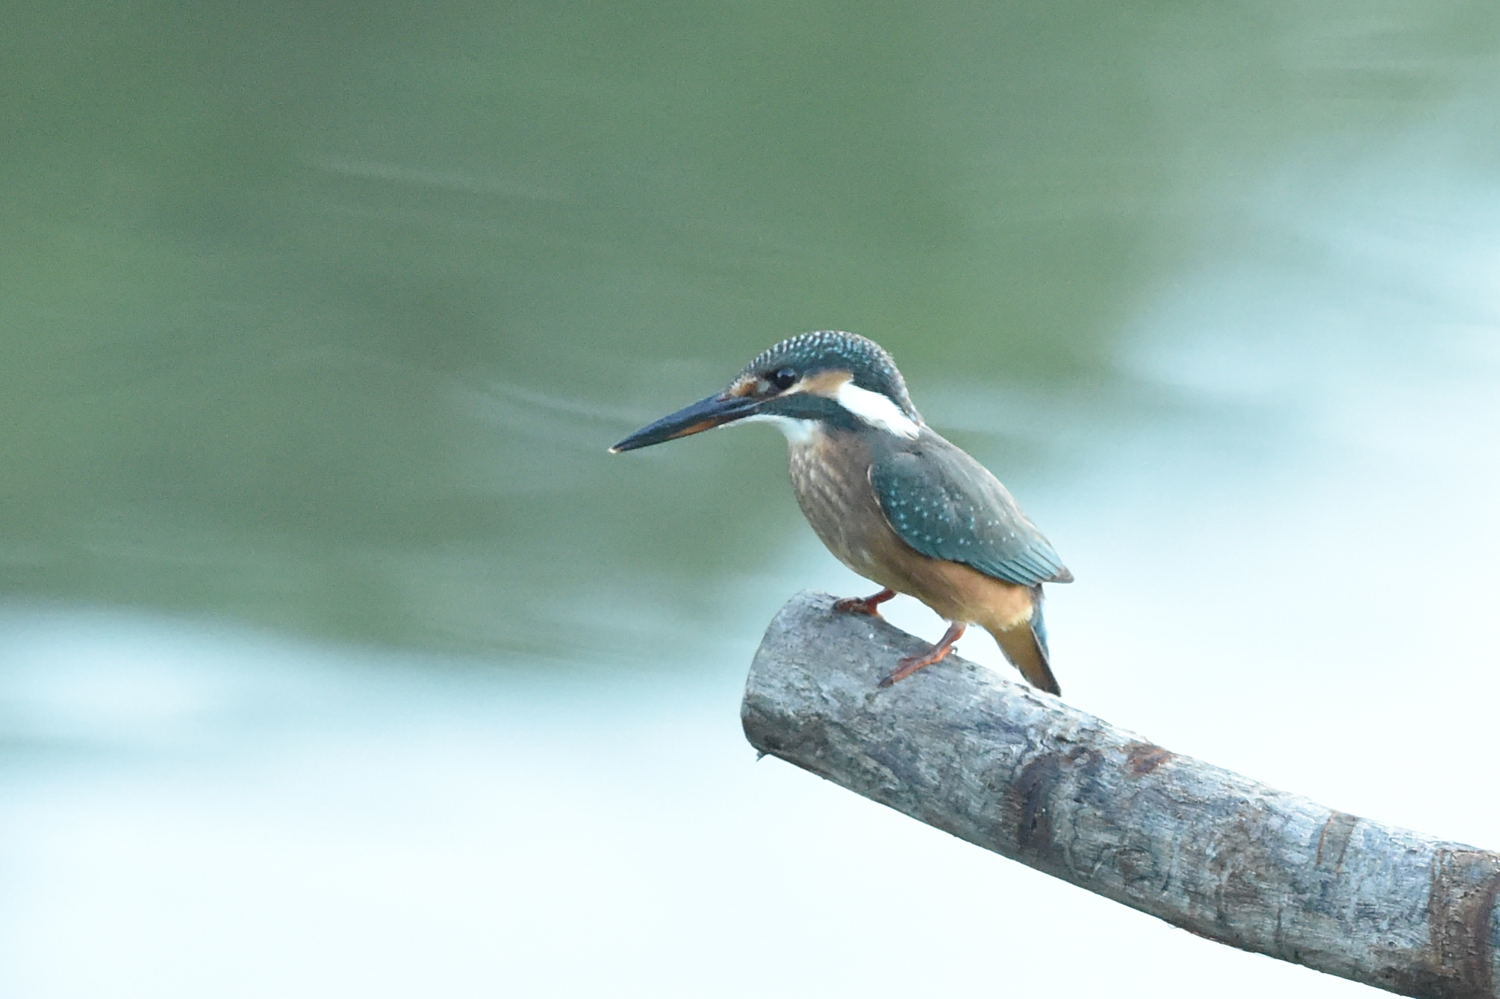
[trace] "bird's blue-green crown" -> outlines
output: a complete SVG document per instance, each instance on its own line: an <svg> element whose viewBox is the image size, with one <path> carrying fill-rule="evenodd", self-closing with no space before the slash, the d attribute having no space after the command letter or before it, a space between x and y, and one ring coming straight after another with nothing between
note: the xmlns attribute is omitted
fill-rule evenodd
<svg viewBox="0 0 1500 999"><path fill-rule="evenodd" d="M877 343L863 336L845 331L822 330L803 333L778 342L755 357L742 371L740 377L752 376L765 377L788 367L799 377L831 370L848 370L852 375L855 386L885 395L913 420L920 422L921 418L911 401L904 379L889 353Z"/></svg>

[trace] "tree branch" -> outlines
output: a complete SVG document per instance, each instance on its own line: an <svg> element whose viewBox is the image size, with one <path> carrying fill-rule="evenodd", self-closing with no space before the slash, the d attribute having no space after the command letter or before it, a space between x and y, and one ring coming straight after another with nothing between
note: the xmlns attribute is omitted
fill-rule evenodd
<svg viewBox="0 0 1500 999"><path fill-rule="evenodd" d="M753 660L742 709L745 732L752 745L954 835L1211 939L1406 995L1494 999L1500 978L1500 854L1435 839L1337 811L1164 748L955 656L887 690L875 686L898 657L926 650L929 645L876 618L833 612L828 595L802 593L780 610Z"/></svg>

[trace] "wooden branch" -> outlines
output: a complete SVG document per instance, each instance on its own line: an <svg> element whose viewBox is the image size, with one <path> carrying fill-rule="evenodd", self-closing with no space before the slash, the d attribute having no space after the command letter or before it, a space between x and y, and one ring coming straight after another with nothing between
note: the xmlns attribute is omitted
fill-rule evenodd
<svg viewBox="0 0 1500 999"><path fill-rule="evenodd" d="M745 732L752 745L956 836L1212 939L1409 996L1494 999L1500 979L1500 854L1436 839L1337 811L1159 746L1016 682L953 656L886 690L875 687L897 658L931 647L880 619L832 612L832 596L803 593L784 606L772 623L751 667L742 710Z"/></svg>

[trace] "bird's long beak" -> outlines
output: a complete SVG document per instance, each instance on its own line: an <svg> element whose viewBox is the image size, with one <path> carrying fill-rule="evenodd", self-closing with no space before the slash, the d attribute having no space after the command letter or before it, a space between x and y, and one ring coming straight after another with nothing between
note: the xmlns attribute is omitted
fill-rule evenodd
<svg viewBox="0 0 1500 999"><path fill-rule="evenodd" d="M609 449L612 454L640 448L705 431L751 415L761 406L761 400L749 397L722 394L709 397L687 406L652 423L621 441Z"/></svg>

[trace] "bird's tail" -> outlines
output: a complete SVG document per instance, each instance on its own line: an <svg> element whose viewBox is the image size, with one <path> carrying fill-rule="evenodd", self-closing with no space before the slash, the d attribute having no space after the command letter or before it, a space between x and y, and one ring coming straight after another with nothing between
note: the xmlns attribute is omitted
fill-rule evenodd
<svg viewBox="0 0 1500 999"><path fill-rule="evenodd" d="M1046 631L1042 610L1041 587L1033 589L1033 607L1029 620L1016 622L1007 627L987 627L1006 657L1032 685L1055 695L1060 694L1060 688L1050 668Z"/></svg>

